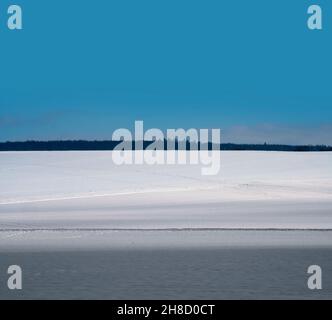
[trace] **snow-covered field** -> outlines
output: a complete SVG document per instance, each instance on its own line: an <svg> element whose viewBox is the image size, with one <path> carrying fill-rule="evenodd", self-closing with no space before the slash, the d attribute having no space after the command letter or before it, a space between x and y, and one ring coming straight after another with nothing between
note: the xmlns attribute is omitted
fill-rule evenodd
<svg viewBox="0 0 332 320"><path fill-rule="evenodd" d="M133 165L118 166L112 163L111 152L92 152L0 152L0 230L45 229L146 229L242 228L261 229L332 229L332 153L259 152L233 151L221 152L221 170L217 176L201 176L200 166L182 165L168 165L163 166Z"/></svg>
<svg viewBox="0 0 332 320"><path fill-rule="evenodd" d="M164 166L115 166L112 161L111 152L9 152L0 154L0 269L14 263L24 267L24 291L12 292L0 285L0 299L106 299L202 299L313 298L330 299L332 295L332 255L332 153L234 152L221 152L222 167L218 176L201 176L201 167L180 165ZM319 294L313 293L305 286L308 266L316 264L324 267L324 290Z"/></svg>

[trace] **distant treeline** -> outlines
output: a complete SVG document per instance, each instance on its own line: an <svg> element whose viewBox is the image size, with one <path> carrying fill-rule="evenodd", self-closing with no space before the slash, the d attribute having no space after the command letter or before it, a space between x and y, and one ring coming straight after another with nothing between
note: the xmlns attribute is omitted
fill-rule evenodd
<svg viewBox="0 0 332 320"><path fill-rule="evenodd" d="M121 141L96 141L74 140L67 140L65 141L35 141L13 142L0 142L0 151L65 151L104 150L113 150ZM332 146L320 145L295 145L263 144L243 144L225 143L220 145L221 150L245 150L268 151L299 151L303 152L324 151L332 151ZM177 141L173 142L176 150L183 149L190 150L190 142L182 143ZM144 149L151 145L152 141L144 141L143 146ZM164 149L167 150L167 141L164 141ZM212 150L212 144L210 142L207 149ZM196 145L200 150L203 146L199 144ZM135 149L135 142L133 142L133 149ZM206 150L206 144L204 147Z"/></svg>

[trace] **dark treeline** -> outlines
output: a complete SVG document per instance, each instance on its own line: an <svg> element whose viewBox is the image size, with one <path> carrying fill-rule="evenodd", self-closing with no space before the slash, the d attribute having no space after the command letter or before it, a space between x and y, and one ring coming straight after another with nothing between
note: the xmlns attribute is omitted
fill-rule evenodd
<svg viewBox="0 0 332 320"><path fill-rule="evenodd" d="M268 151L299 151L304 152L325 151L332 151L332 146L320 145L290 145L268 144L239 144L227 143L221 145L221 149L224 150L245 150Z"/></svg>
<svg viewBox="0 0 332 320"><path fill-rule="evenodd" d="M96 141L72 140L58 141L35 141L13 142L0 142L0 151L65 151L104 150L113 150L121 141ZM332 146L320 145L290 145L268 144L243 144L225 143L220 146L222 150L245 150L268 151L300 151L304 152L321 151L332 151ZM182 143L177 141L173 141L174 148L175 150L182 149L190 149L190 142ZM152 141L144 141L143 145L145 150L152 142ZM167 149L167 141L164 141L163 145L165 150ZM195 147L202 148L207 148L207 146L202 146L199 144ZM208 148L211 150L213 144L209 143ZM133 150L135 144L133 141Z"/></svg>

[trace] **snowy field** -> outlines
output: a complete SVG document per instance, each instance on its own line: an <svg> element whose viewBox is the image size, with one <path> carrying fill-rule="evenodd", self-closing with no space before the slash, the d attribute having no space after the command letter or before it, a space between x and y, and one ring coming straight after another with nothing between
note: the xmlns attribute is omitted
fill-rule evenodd
<svg viewBox="0 0 332 320"><path fill-rule="evenodd" d="M13 292L0 285L0 299L244 299L332 299L332 153L236 152L221 152L222 168L217 176L201 176L200 166L165 166L115 166L112 161L111 152L0 152L0 274L6 274L6 267L14 263L22 266L24 274L24 290ZM306 286L308 265L319 264L324 269L324 291L312 293Z"/></svg>
<svg viewBox="0 0 332 320"><path fill-rule="evenodd" d="M332 229L332 153L240 152L221 152L222 167L218 176L201 176L199 167L186 165L152 166L145 165L119 166L113 164L110 152L0 152L0 230L67 229L185 229L205 228L262 229Z"/></svg>

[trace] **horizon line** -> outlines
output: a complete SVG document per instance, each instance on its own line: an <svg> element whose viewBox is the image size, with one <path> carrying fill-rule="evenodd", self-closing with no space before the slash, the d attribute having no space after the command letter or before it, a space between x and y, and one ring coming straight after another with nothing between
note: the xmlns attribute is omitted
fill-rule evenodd
<svg viewBox="0 0 332 320"><path fill-rule="evenodd" d="M133 143L138 142L152 143L158 141L163 141L165 142L170 141L181 142L186 141L187 143L212 144L223 145L246 146L271 146L294 147L321 147L332 148L332 145L324 144L325 143L319 144L298 144L276 143L271 143L267 142L261 143L258 142L254 143L225 142L218 143L214 143L210 141L203 143L199 141L193 141L191 142L187 140L169 139L160 139L158 140L134 140L128 141ZM8 140L4 141L0 141L0 144L14 144L37 143L67 143L65 142L74 143L83 143L81 142L90 143L119 143L123 142L122 140L102 139L54 139L46 140L28 139L26 140L18 140L10 141Z"/></svg>

